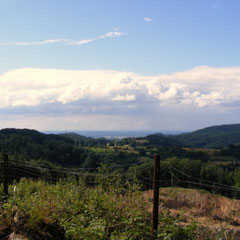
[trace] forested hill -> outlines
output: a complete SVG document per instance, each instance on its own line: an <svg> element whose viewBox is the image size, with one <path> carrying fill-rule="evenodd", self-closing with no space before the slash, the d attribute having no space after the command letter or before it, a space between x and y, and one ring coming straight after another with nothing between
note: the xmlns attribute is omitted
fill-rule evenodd
<svg viewBox="0 0 240 240"><path fill-rule="evenodd" d="M145 137L143 139L147 140L148 144L151 145L166 147L181 146L183 146L183 144L179 141L177 139L171 138L169 136L159 133L155 134L152 134Z"/></svg>
<svg viewBox="0 0 240 240"><path fill-rule="evenodd" d="M99 144L102 145L106 145L108 143L113 142L110 140L105 139L107 138L99 138L95 139L91 137L88 137L71 132L72 133L67 133L59 134L59 136L60 136L72 139L75 143L76 144L82 146L95 146Z"/></svg>
<svg viewBox="0 0 240 240"><path fill-rule="evenodd" d="M173 136L173 140L174 139L188 146L200 148L214 148L223 147L227 146L231 144L240 144L240 124L227 124L229 125L225 125L213 126L202 129L188 133L181 134Z"/></svg>
<svg viewBox="0 0 240 240"><path fill-rule="evenodd" d="M62 135L46 134L41 133L35 130L25 129L15 129L4 129L0 130L0 152L7 152L13 159L36 164L41 165L56 165L68 167L75 167L87 169L95 169L99 167L101 163L105 163L126 164L139 161L137 153L125 151L124 153L121 149L113 149L114 143L110 140L102 138L98 139L94 139L71 133ZM108 144L113 145L108 148Z"/></svg>
<svg viewBox="0 0 240 240"><path fill-rule="evenodd" d="M91 140L94 138L88 137L84 137L86 136L81 135L71 132L69 133L65 133L59 134L59 136L66 137L72 139L74 142L78 142L79 140L79 142L84 141Z"/></svg>
<svg viewBox="0 0 240 240"><path fill-rule="evenodd" d="M83 151L82 149L76 149L75 143L72 139L65 137L57 135L51 134L44 134L39 132L35 130L25 129L2 129L0 132L0 152L6 152L12 155L13 154L26 159L30 159L43 160L54 163L65 164L76 164L79 160L79 155L81 155Z"/></svg>
<svg viewBox="0 0 240 240"><path fill-rule="evenodd" d="M8 143L14 144L14 142L16 146L17 141L15 140L23 140L18 144L24 144L27 140L35 144L42 144L47 141L58 141L70 144L74 144L74 141L66 137L58 135L52 134L47 134L41 133L35 130L29 129L19 129L11 128L7 128L5 129L0 130L0 139L1 143L5 142L5 145L9 145Z"/></svg>

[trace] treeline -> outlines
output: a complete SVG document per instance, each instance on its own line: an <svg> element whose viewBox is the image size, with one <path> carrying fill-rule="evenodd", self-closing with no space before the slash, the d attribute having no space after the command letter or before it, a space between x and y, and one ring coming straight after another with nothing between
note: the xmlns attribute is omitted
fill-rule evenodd
<svg viewBox="0 0 240 240"><path fill-rule="evenodd" d="M89 139L87 138L83 145L86 145L87 147L82 146L78 142L68 137L50 134L43 134L34 130L22 129L5 129L0 131L0 148L1 152L6 152L14 158L25 162L33 161L42 164L51 164L74 167L90 169L99 167L100 163L113 164L123 164L138 161L138 157L136 154L126 153L120 151L96 152L90 150L88 146L92 146L105 147L107 142L102 139Z"/></svg>
<svg viewBox="0 0 240 240"><path fill-rule="evenodd" d="M160 186L162 187L171 186L175 187L177 186L190 188L203 189L230 197L240 197L240 182L240 164L238 163L226 165L218 165L214 163L210 162L204 162L200 160L195 160L186 158L182 159L176 157L172 157L174 158L169 158L164 161L161 161L160 180ZM142 186L142 189L146 190L152 188L153 166L152 161L149 161L139 166L132 167L131 171L135 172L135 177Z"/></svg>
<svg viewBox="0 0 240 240"><path fill-rule="evenodd" d="M238 159L240 159L240 145L238 145L230 144L228 147L222 148L220 152L215 155L217 156L232 156Z"/></svg>
<svg viewBox="0 0 240 240"><path fill-rule="evenodd" d="M75 144L79 146L86 147L101 147L105 146L110 143L113 143L113 140L108 139L104 138L98 138L96 139L91 137L87 137L74 133L63 133L58 135L64 137L69 138L74 141Z"/></svg>

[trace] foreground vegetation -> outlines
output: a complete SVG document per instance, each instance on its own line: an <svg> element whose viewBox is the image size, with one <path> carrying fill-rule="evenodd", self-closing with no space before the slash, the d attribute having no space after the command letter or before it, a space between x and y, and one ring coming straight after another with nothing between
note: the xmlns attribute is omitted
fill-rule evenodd
<svg viewBox="0 0 240 240"><path fill-rule="evenodd" d="M0 218L0 238L2 239L10 234L11 232L20 233L30 239L70 239L99 240L110 239L117 240L136 239L143 240L150 239L151 234L151 215L150 211L151 201L142 192L138 190L138 186L131 186L126 183L120 183L119 178L107 177L103 178L101 174L98 175L99 184L95 187L89 188L81 180L77 181L73 179L62 180L55 184L50 184L41 180L35 181L24 179L10 186L10 195L6 202L1 205ZM185 240L197 239L197 226L195 223L184 227L178 226L176 219L166 216L161 216L158 235L158 239L180 239ZM3 194L1 189L1 196Z"/></svg>
<svg viewBox="0 0 240 240"><path fill-rule="evenodd" d="M27 239L42 240L54 240L58 239L75 240L146 240L151 239L151 227L152 191L143 192L139 190L141 186L135 185L130 185L129 183L122 181L121 177L108 174L104 168L101 168L97 176L97 185L93 187L87 187L83 180L67 179L61 180L55 184L51 184L41 180L32 180L23 178L17 183L11 184L9 197L5 199L2 186L0 190L0 195L3 200L1 205L0 214L0 239L7 239L11 233L20 234ZM240 202L210 194L205 191L180 189L181 188L162 188L160 191L160 211L159 224L157 236L157 240L201 240L238 239L234 237L235 232L226 227L227 225L222 222L221 227L208 228L214 225L213 218L218 217L217 221L231 221L232 225L237 226L239 217L238 215ZM209 216L210 225L205 221L201 222L202 216ZM231 238L224 238L229 235ZM197 207L200 203L201 208Z"/></svg>

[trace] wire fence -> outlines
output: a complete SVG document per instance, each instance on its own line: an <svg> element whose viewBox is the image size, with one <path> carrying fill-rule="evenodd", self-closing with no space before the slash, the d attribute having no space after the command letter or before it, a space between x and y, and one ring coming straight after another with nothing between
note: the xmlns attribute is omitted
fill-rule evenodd
<svg viewBox="0 0 240 240"><path fill-rule="evenodd" d="M119 177L129 181L137 182L143 185L145 189L152 189L153 179L152 174L153 166L151 165L144 166L145 162L141 161L125 164L108 166L107 169L109 170L108 174L99 172L98 173L99 167L91 168L80 168L66 167L40 163L28 162L22 160L16 159L11 156L9 156L7 176L7 181L11 183L15 180L17 181L24 177L34 179L42 179L51 182L56 182L63 178L73 177L77 179L82 179L87 184L92 186L100 183L97 178L101 177L101 179L108 178L112 178L114 182L114 177ZM161 187L173 187L177 186L191 188L201 188L214 191L224 191L234 193L240 193L240 188L233 186L196 177L188 174L177 168L167 161L163 161L169 165L169 167L167 171L168 179L160 179L158 182ZM1 158L0 163L0 175L2 175L1 179L4 179L4 162ZM124 167L128 169L132 167L138 167L137 172L133 171L124 171Z"/></svg>
<svg viewBox="0 0 240 240"><path fill-rule="evenodd" d="M235 186L228 185L212 181L207 180L200 178L194 177L180 170L173 166L168 162L166 163L168 163L171 170L169 172L172 176L177 182L177 184L181 183L185 183L192 186L200 186L205 189L210 190L208 189L215 190L224 191L240 193L240 188ZM177 173L180 174L181 177L187 177L188 180L185 180L178 177L176 177L175 173L174 175L172 170L173 170Z"/></svg>
<svg viewBox="0 0 240 240"><path fill-rule="evenodd" d="M104 181L104 178L110 178L114 179L114 177L118 177L128 179L133 179L135 174L134 172L123 172L123 168L128 168L141 165L144 162L138 161L133 163L121 164L122 165L115 164L111 166L107 166L107 173L103 172L103 173L99 172L100 167L91 168L67 167L35 163L28 161L28 162L13 158L12 156L8 156L7 169L8 167L7 176L7 181L10 183L15 180L17 181L22 178L41 179L52 182L56 182L63 178L73 177L77 179L82 179L86 184L91 185L95 185L101 183L97 180L100 178ZM4 179L3 175L6 174L4 167L4 162L1 158L0 163L0 173L2 176L3 181ZM145 171L152 166L147 166L143 168L142 167L141 171ZM121 169L122 171L116 172Z"/></svg>

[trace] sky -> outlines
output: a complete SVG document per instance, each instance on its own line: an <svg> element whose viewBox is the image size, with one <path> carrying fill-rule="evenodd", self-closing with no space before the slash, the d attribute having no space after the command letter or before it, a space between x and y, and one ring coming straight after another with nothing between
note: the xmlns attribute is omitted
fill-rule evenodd
<svg viewBox="0 0 240 240"><path fill-rule="evenodd" d="M240 0L234 0L130 0L0 0L0 127L30 128L40 130L154 130L189 131L213 125L239 123L240 109L240 26Z"/></svg>

